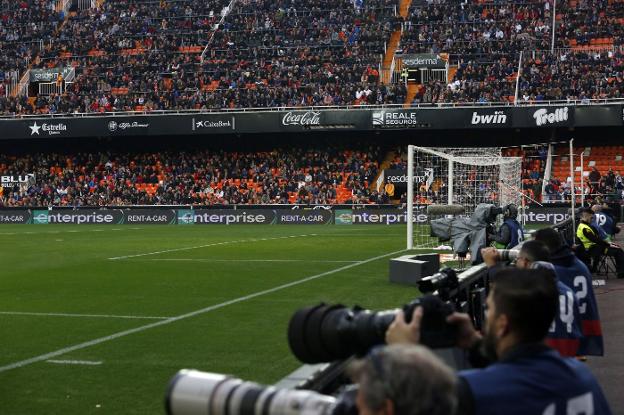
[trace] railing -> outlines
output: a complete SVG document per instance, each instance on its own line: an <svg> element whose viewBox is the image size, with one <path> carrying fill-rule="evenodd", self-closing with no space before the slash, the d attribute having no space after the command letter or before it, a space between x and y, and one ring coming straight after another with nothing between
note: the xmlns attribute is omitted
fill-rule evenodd
<svg viewBox="0 0 624 415"><path fill-rule="evenodd" d="M70 5L71 5L71 0L56 0L54 4L54 7L57 12L63 12L66 14L68 13Z"/></svg>
<svg viewBox="0 0 624 415"><path fill-rule="evenodd" d="M80 10L84 10L94 8L96 7L96 0L78 0L78 9Z"/></svg>
<svg viewBox="0 0 624 415"><path fill-rule="evenodd" d="M14 96L27 96L28 94L28 87L30 83L30 69L23 74L23 75L15 91L14 92Z"/></svg>
<svg viewBox="0 0 624 415"><path fill-rule="evenodd" d="M5 86L4 95L7 97L12 96L14 92L19 84L20 77L19 75L19 71L16 70L12 71L5 72L5 79L9 82L5 82Z"/></svg>
<svg viewBox="0 0 624 415"><path fill-rule="evenodd" d="M218 29L223 23L228 14L232 11L235 4L237 0L231 0L228 6L224 7L221 12L221 18L218 24L212 28L211 34L209 39L200 57L200 61L203 63L209 48L213 41L215 33Z"/></svg>
<svg viewBox="0 0 624 415"><path fill-rule="evenodd" d="M39 88L39 95L45 96L62 94L64 89L63 87L63 83L51 82L47 83L41 82L38 84Z"/></svg>
<svg viewBox="0 0 624 415"><path fill-rule="evenodd" d="M425 103L411 104L408 108L401 104L365 105L323 106L290 106L255 108L188 109L170 110L156 110L80 113L52 114L18 114L0 115L0 119L47 118L69 117L74 118L112 116L133 116L140 115L151 116L185 114L224 113L232 114L239 113L256 113L286 111L315 111L338 110L350 111L356 110L391 109L441 109L466 108L514 107L514 103L506 102L489 102L485 103ZM518 103L518 107L573 106L584 106L624 104L624 98L612 99L569 100L560 100Z"/></svg>

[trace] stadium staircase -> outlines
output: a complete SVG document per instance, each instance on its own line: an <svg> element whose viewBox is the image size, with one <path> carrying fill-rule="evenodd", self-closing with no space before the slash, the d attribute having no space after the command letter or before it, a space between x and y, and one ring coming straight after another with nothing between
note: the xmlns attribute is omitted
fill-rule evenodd
<svg viewBox="0 0 624 415"><path fill-rule="evenodd" d="M399 44L401 37L401 31L396 29L391 35L388 41L383 61L382 67L383 77L382 82L385 84L390 84L392 81L392 63L394 59L395 52Z"/></svg>
<svg viewBox="0 0 624 415"><path fill-rule="evenodd" d="M400 43L402 32L401 30L396 30L391 35L388 41L382 65L382 83L387 84L392 83L392 63L394 59L396 49L397 49ZM412 0L400 0L399 5L399 16L404 20L408 17L409 9Z"/></svg>
<svg viewBox="0 0 624 415"><path fill-rule="evenodd" d="M414 98L420 89L422 85L420 84L412 83L408 83L407 86L407 92L405 100L403 106L405 108L409 108L414 99Z"/></svg>
<svg viewBox="0 0 624 415"><path fill-rule="evenodd" d="M390 168L391 163L397 160L396 152L390 150L386 155L380 166L378 173L370 185L369 188L371 192L377 190L377 182L383 171Z"/></svg>

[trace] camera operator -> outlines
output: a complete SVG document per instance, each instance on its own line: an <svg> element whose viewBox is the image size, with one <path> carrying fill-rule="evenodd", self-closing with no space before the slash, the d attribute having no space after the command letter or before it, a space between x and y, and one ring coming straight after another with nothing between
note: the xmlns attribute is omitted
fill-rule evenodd
<svg viewBox="0 0 624 415"><path fill-rule="evenodd" d="M537 268L548 269L554 276L559 294L559 311L548 332L546 343L558 351L563 356L573 357L579 355L580 342L582 337L581 316L579 303L572 289L557 279L557 275L554 265L550 263L550 253L547 247L543 242L532 240L524 243L519 252L515 264L517 268L526 269L533 269ZM499 265L500 257L498 250L491 248L484 248L482 254L486 264L491 267L490 272L490 277L501 268L491 265Z"/></svg>
<svg viewBox="0 0 624 415"><path fill-rule="evenodd" d="M559 295L552 272L541 269L530 269L505 268L499 271L492 280L487 300L487 317L483 336L475 330L468 314L453 313L447 321L458 326L458 346L471 351L473 362L487 358L494 363L482 369L473 369L459 372L458 393L460 414L474 414L539 415L564 413L572 408L577 413L609 415L611 411L599 385L585 365L574 359L564 358L543 343L559 308L558 299ZM386 342L391 343L413 343L419 341L422 311L415 310L410 324L406 324L403 316L400 312L386 333Z"/></svg>
<svg viewBox="0 0 624 415"><path fill-rule="evenodd" d="M514 204L509 204L502 207L502 213L504 217L503 222L499 228L497 233L488 233L488 240L495 242L497 247L503 249L510 249L516 246L524 240L524 231L518 220L517 222L518 210Z"/></svg>
<svg viewBox="0 0 624 415"><path fill-rule="evenodd" d="M360 415L454 415L457 407L456 378L451 369L427 348L417 345L395 345L373 348L365 358L354 362L349 369L352 378L359 386L355 402Z"/></svg>
<svg viewBox="0 0 624 415"><path fill-rule="evenodd" d="M579 304L582 336L578 352L580 356L591 355L602 356L604 352L602 333L599 313L592 282L592 275L585 263L581 261L565 243L559 233L551 228L545 228L536 231L533 235L534 239L544 243L550 252L550 263L554 265L556 275L560 282L572 289Z"/></svg>
<svg viewBox="0 0 624 415"><path fill-rule="evenodd" d="M580 241L585 251L589 254L592 259L592 263L594 267L603 255L608 255L614 258L616 265L617 278L624 278L624 252L618 245L607 242L600 238L598 231L591 226L591 223L595 213L589 208L583 208L581 212L580 222L576 232L576 236Z"/></svg>

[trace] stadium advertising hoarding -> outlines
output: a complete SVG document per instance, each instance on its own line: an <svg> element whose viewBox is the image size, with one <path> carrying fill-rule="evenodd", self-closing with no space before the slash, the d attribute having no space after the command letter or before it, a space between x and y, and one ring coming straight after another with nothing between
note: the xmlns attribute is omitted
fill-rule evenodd
<svg viewBox="0 0 624 415"><path fill-rule="evenodd" d="M386 129L399 128L449 129L496 128L508 128L512 127L513 111L507 108L486 107L488 108L460 108L397 110L385 110L371 111L371 123L374 128L382 128Z"/></svg>
<svg viewBox="0 0 624 415"><path fill-rule="evenodd" d="M444 60L440 54L404 54L400 56L403 66L412 69L446 69L447 60Z"/></svg>
<svg viewBox="0 0 624 415"><path fill-rule="evenodd" d="M1 139L108 137L106 136L169 136L290 132L319 130L324 131L349 130L358 131L369 131L381 129L430 129L435 130L513 128L553 128L602 126L607 127L624 125L623 105L597 105L576 107L564 106L506 107L489 106L465 108L424 108L410 109L394 108L372 109L312 109L253 112L137 115L133 116L121 115L109 116L0 119Z"/></svg>
<svg viewBox="0 0 624 415"><path fill-rule="evenodd" d="M0 210L0 224L26 224L31 223L32 218L32 214L30 210L19 210Z"/></svg>
<svg viewBox="0 0 624 415"><path fill-rule="evenodd" d="M252 209L248 210L230 209L197 209L192 211L193 215L193 223L196 225L261 225L276 224L276 211L268 209Z"/></svg>
<svg viewBox="0 0 624 415"><path fill-rule="evenodd" d="M406 188L408 177L406 170L392 169L385 169L384 172L385 183L391 183L397 188ZM413 180L414 183L425 183L429 186L435 180L434 173L434 168L424 168L414 173Z"/></svg>
<svg viewBox="0 0 624 415"><path fill-rule="evenodd" d="M30 69L29 72L29 78L30 82L53 82L58 80L59 74L63 79L67 79L75 68L69 67L58 67L56 68Z"/></svg>
<svg viewBox="0 0 624 415"><path fill-rule="evenodd" d="M398 225L407 223L406 208L392 208L354 207L350 209L342 207L328 207L317 209L298 209L288 208L268 209L259 205L244 209L88 209L56 209L48 210L10 209L0 210L0 224L81 224L143 225L147 224L192 225L233 225L310 224L325 225L334 223L338 225ZM551 207L546 205L542 207L528 207L524 214L526 223L533 225L554 225L569 218L569 207ZM414 223L421 224L427 222L427 216L424 210L415 209Z"/></svg>
<svg viewBox="0 0 624 415"><path fill-rule="evenodd" d="M123 211L124 214L122 223L127 224L139 224L143 225L148 224L177 224L177 214L176 210L170 209L133 209Z"/></svg>
<svg viewBox="0 0 624 415"><path fill-rule="evenodd" d="M331 210L321 209L306 209L304 210L276 210L276 224L299 224L322 225L333 224L333 214Z"/></svg>
<svg viewBox="0 0 624 415"><path fill-rule="evenodd" d="M543 107L529 107L515 108L516 117L514 117L514 126L522 128L573 127L574 123L575 106L545 106Z"/></svg>

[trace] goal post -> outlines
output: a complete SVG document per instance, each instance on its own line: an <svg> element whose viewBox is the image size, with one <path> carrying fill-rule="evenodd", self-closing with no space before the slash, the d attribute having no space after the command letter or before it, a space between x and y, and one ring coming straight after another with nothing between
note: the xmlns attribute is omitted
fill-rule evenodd
<svg viewBox="0 0 624 415"><path fill-rule="evenodd" d="M429 223L432 218L427 209L428 205L462 205L466 216L471 216L477 205L483 203L495 204L500 206L510 203L520 206L522 192L521 169L523 160L519 157L504 157L500 147L478 148L432 148L409 145L407 149L407 249L442 248L439 240L431 236Z"/></svg>

